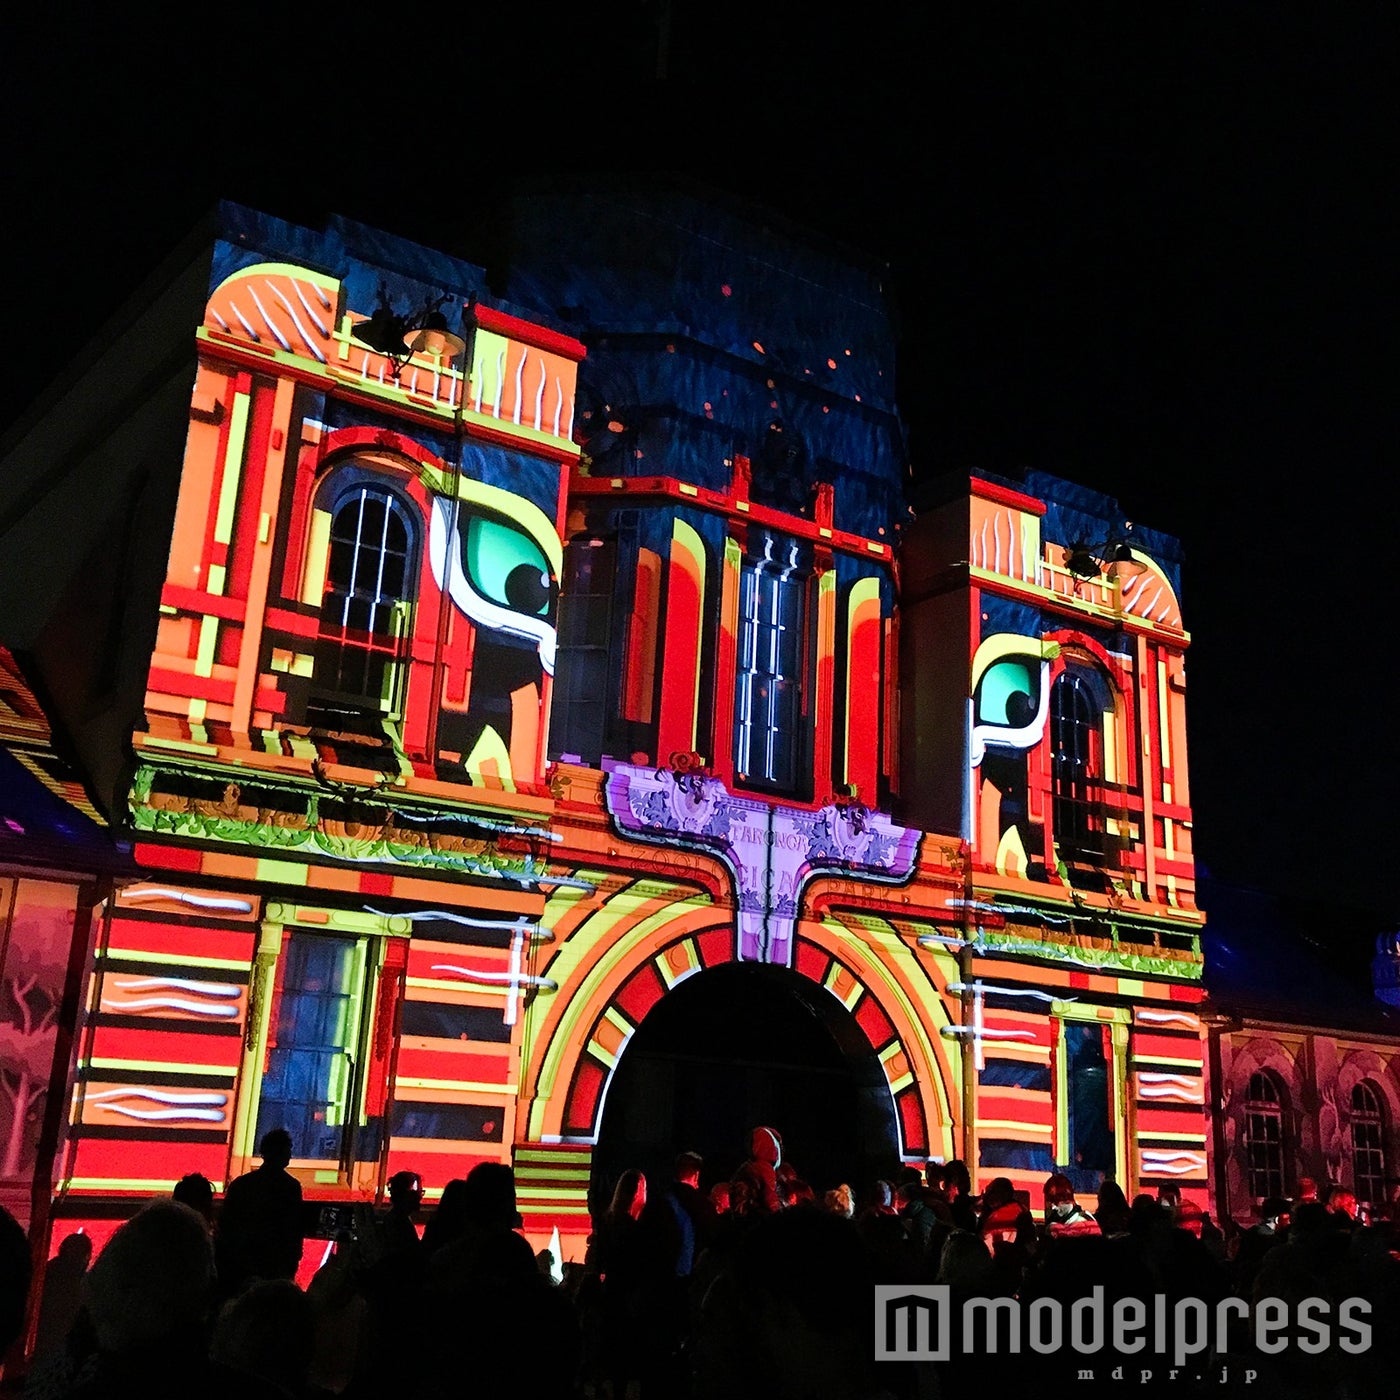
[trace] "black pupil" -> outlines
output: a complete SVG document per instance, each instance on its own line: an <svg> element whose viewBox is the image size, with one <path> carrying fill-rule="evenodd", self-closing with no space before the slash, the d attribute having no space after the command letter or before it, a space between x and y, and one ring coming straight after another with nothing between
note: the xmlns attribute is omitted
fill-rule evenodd
<svg viewBox="0 0 1400 1400"><path fill-rule="evenodd" d="M511 607L518 611L533 615L539 613L549 601L550 593L548 578L538 567L527 564L520 564L511 571L505 582L505 597Z"/></svg>
<svg viewBox="0 0 1400 1400"><path fill-rule="evenodd" d="M1036 709L1031 696L1023 692L1016 692L1007 698L1006 707L1008 719L1011 726L1022 728L1034 721Z"/></svg>

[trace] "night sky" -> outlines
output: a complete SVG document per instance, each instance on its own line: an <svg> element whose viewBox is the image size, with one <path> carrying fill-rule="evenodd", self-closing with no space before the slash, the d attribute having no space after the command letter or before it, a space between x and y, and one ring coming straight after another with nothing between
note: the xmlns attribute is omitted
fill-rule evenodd
<svg viewBox="0 0 1400 1400"><path fill-rule="evenodd" d="M252 4L175 23L53 6L29 14L5 57L5 314L13 344L0 421L14 420L58 366L49 339L82 340L219 197L315 225L331 210L472 259L461 232L513 175L674 171L756 200L887 263L901 329L898 373L914 471L1045 469L1115 495L1128 519L1180 536L1184 546L1191 755L1198 858L1214 876L1306 901L1321 937L1363 948L1379 929L1400 927L1396 731L1377 696L1394 681L1397 430L1397 22L1387 7L983 5L880 18L880 7L846 7L839 29L823 8L672 2L669 14L640 0L504 21L471 6L335 8L318 20Z"/></svg>

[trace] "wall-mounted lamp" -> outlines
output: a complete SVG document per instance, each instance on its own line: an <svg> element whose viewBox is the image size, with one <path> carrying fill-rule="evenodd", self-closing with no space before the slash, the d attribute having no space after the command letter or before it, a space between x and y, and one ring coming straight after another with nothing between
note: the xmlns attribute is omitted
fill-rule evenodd
<svg viewBox="0 0 1400 1400"><path fill-rule="evenodd" d="M392 309L385 287L381 286L379 303L368 319L357 324L351 332L355 340L389 359L392 365L392 375L397 380L403 368L415 353L431 354L450 361L466 350L466 339L450 329L441 307L452 298L447 294L426 301L415 315L400 315Z"/></svg>
<svg viewBox="0 0 1400 1400"><path fill-rule="evenodd" d="M1120 537L1111 537L1094 545L1081 539L1074 542L1065 550L1065 567L1079 580L1093 580L1105 576L1111 581L1120 581L1143 573L1147 566L1135 556L1125 540Z"/></svg>

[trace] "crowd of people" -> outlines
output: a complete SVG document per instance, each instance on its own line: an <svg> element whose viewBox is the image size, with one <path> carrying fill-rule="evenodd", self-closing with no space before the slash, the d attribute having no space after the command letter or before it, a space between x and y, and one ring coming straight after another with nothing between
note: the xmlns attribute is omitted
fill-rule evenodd
<svg viewBox="0 0 1400 1400"><path fill-rule="evenodd" d="M202 1397L266 1400L528 1398L578 1400L928 1400L1010 1387L1018 1397L1112 1393L1227 1394L1360 1400L1392 1390L1400 1350L1400 1234L1390 1221L1358 1219L1353 1195L1303 1182L1296 1200L1268 1199L1249 1228L1220 1225L1170 1186L1129 1201L1111 1179L1082 1202L1066 1174L1049 1175L1035 1207L1002 1176L974 1195L968 1167L959 1161L904 1167L887 1180L815 1187L786 1159L778 1131L757 1127L738 1171L710 1183L700 1156L682 1151L665 1179L624 1170L594 1220L585 1259L567 1264L525 1240L511 1167L488 1162L449 1184L422 1226L422 1181L406 1171L389 1180L387 1210L360 1209L339 1231L305 1290L295 1281L304 1246L301 1187L288 1169L292 1143L279 1129L262 1140L262 1166L232 1182L219 1205L207 1180L191 1175L122 1224L92 1262L85 1236L68 1235L49 1262L24 1394L42 1400ZM1170 1359L1108 1344L1092 1356L1012 1352L954 1324L944 1360L875 1360L875 1284L946 1284L955 1311L967 1299L991 1299L1023 1315L1043 1299L1123 1298L1245 1301L1362 1298L1372 1312L1372 1345L1359 1352L1291 1345L1276 1353L1260 1347L1245 1318L1173 1370ZM10 1300L2 1319L17 1336L23 1309Z"/></svg>

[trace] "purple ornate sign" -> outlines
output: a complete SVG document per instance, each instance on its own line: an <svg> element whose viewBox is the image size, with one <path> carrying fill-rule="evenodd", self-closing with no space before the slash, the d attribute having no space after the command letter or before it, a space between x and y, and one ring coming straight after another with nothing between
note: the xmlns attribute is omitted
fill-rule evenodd
<svg viewBox="0 0 1400 1400"><path fill-rule="evenodd" d="M903 883L913 872L920 832L894 824L887 814L870 811L856 804L809 809L729 793L722 781L699 772L677 773L667 769L642 768L604 760L606 806L621 831L643 840L705 848L721 858L734 876L738 959L790 965L794 930L806 882L822 874L854 873L888 883Z"/></svg>

